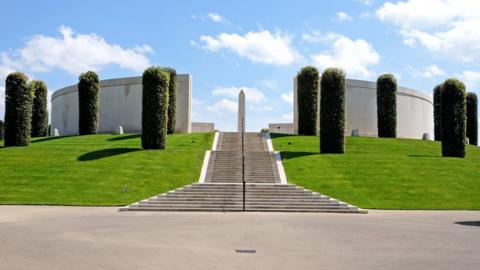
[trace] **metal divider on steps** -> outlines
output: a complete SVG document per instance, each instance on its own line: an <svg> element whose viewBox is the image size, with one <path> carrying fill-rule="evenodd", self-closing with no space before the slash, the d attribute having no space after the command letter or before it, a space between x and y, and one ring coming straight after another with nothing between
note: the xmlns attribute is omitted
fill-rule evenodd
<svg viewBox="0 0 480 270"><path fill-rule="evenodd" d="M243 194L243 211L246 211L245 206L246 184L245 179L245 161L244 142L244 133L245 135L244 126L244 117L242 117L242 156L242 176Z"/></svg>

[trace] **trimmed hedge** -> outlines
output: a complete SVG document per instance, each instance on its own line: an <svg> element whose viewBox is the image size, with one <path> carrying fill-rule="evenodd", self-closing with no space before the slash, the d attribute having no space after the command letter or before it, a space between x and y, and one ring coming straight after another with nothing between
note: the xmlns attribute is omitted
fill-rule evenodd
<svg viewBox="0 0 480 270"><path fill-rule="evenodd" d="M319 72L315 67L307 66L302 68L297 75L297 94L298 116L298 135L317 135L317 125L318 103L319 79Z"/></svg>
<svg viewBox="0 0 480 270"><path fill-rule="evenodd" d="M143 87L142 94L142 147L145 149L165 149L166 145L166 140L168 116L168 104L169 98L168 94L169 82L169 73L160 67L149 67L143 72L142 83Z"/></svg>
<svg viewBox="0 0 480 270"><path fill-rule="evenodd" d="M5 88L5 134L4 143L5 147L14 146L28 146L31 139L31 129L32 107L33 95L29 86L28 85L28 77L22 73L18 72L15 72L8 75L6 79Z"/></svg>
<svg viewBox="0 0 480 270"><path fill-rule="evenodd" d="M85 73L82 73L79 77L78 89L79 105L79 135L97 134L98 129L98 125L99 89L99 79L97 74L93 71L89 71Z"/></svg>
<svg viewBox="0 0 480 270"><path fill-rule="evenodd" d="M466 128L467 136L469 139L469 144L474 145L478 145L478 99L476 94L471 92L469 92L466 97L467 117L467 126Z"/></svg>
<svg viewBox="0 0 480 270"><path fill-rule="evenodd" d="M391 74L383 74L378 77L376 85L377 91L377 119L378 137L382 138L395 138L396 136L397 119L396 106L396 100L397 84L395 76Z"/></svg>
<svg viewBox="0 0 480 270"><path fill-rule="evenodd" d="M31 137L43 137L48 135L48 117L47 100L48 92L46 84L42 81L30 81L30 87L32 92L34 96L32 108L32 112Z"/></svg>
<svg viewBox="0 0 480 270"><path fill-rule="evenodd" d="M466 154L466 102L465 85L460 81L456 79L449 79L444 82L442 89L441 106L442 116L442 155L445 157L457 157L464 158Z"/></svg>
<svg viewBox="0 0 480 270"><path fill-rule="evenodd" d="M321 87L320 126L320 149L321 153L344 153L345 114L345 74L343 70L335 68L329 68L324 71L321 80Z"/></svg>
<svg viewBox="0 0 480 270"><path fill-rule="evenodd" d="M433 94L433 98L434 122L434 140L437 141L441 141L442 139L442 130L441 109L441 97L442 85L440 84L434 88Z"/></svg>
<svg viewBox="0 0 480 270"><path fill-rule="evenodd" d="M171 134L175 133L176 117L176 102L177 80L177 74L175 69L171 68L167 68L165 69L169 74L169 85L168 90L169 94L168 111L168 115L167 134Z"/></svg>
<svg viewBox="0 0 480 270"><path fill-rule="evenodd" d="M0 140L3 140L4 138L4 121L2 120L0 120Z"/></svg>

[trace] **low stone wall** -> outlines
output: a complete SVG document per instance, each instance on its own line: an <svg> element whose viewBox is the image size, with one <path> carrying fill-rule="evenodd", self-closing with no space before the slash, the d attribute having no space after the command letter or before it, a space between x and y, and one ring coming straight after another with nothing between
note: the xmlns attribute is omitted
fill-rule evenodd
<svg viewBox="0 0 480 270"><path fill-rule="evenodd" d="M191 128L191 132L193 133L197 133L212 132L215 130L215 126L214 123L206 122L192 122Z"/></svg>
<svg viewBox="0 0 480 270"><path fill-rule="evenodd" d="M423 133L429 133L431 139L433 136L433 100L432 96L422 92L404 87L399 86L397 90L397 136L400 138L405 138L422 139ZM345 103L346 115L346 125L345 134L349 136L354 129L358 129L360 136L377 136L377 116L376 93L376 82L346 79L346 92ZM294 124L295 134L298 134L298 117L296 80L294 77Z"/></svg>
<svg viewBox="0 0 480 270"><path fill-rule="evenodd" d="M295 134L294 131L294 124L292 123L270 123L268 128L270 133L289 134Z"/></svg>
<svg viewBox="0 0 480 270"><path fill-rule="evenodd" d="M100 81L99 106L99 124L98 128L100 133L110 133L115 131L118 126L122 126L125 132L141 132L142 95L142 77L130 77L128 78L123 78ZM52 129L58 129L60 135L73 135L78 134L78 94L77 85L72 85L56 91L52 94L51 101L51 125ZM177 78L176 119L176 132L181 133L191 133L191 76L187 74L179 74Z"/></svg>

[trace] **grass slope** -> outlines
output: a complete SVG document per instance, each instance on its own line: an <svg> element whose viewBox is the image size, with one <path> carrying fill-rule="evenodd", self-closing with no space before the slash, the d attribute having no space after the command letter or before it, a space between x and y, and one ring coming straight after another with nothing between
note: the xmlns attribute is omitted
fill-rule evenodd
<svg viewBox="0 0 480 270"><path fill-rule="evenodd" d="M466 159L450 158L442 158L441 153L441 144L437 142L416 140L368 138L362 137L346 137L346 151L345 155L325 154L319 154L319 138L314 136L279 136L272 135L275 150L280 151L287 176L288 181L310 189L365 208L398 209L473 209L480 210L480 148L469 146Z"/></svg>
<svg viewBox="0 0 480 270"><path fill-rule="evenodd" d="M152 150L140 150L140 134L112 135L98 135L42 138L34 139L29 147L20 147L0 148L0 204L48 204L71 205L124 205L197 181L200 173L205 151L211 148L214 133L168 135L166 151Z"/></svg>

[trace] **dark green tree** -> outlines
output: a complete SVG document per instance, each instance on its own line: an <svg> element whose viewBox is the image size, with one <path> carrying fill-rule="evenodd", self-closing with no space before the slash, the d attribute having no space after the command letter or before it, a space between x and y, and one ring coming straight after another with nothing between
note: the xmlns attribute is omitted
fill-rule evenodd
<svg viewBox="0 0 480 270"><path fill-rule="evenodd" d="M434 137L435 141L441 141L442 135L442 128L441 123L442 125L441 114L441 97L442 85L440 84L434 88L433 96L434 124Z"/></svg>
<svg viewBox="0 0 480 270"><path fill-rule="evenodd" d="M93 71L89 71L81 74L79 78L78 88L79 106L79 134L82 135L92 134L96 134L98 130L98 118L99 96L99 79L97 74Z"/></svg>
<svg viewBox="0 0 480 270"><path fill-rule="evenodd" d="M0 120L0 140L4 140L4 121L2 120Z"/></svg>
<svg viewBox="0 0 480 270"><path fill-rule="evenodd" d="M449 79L444 82L442 89L441 106L442 116L442 155L445 157L457 157L464 158L466 154L466 102L465 85L460 81L456 79Z"/></svg>
<svg viewBox="0 0 480 270"><path fill-rule="evenodd" d="M321 80L320 115L320 153L344 153L345 116L345 73L341 69L333 68L328 68L323 72Z"/></svg>
<svg viewBox="0 0 480 270"><path fill-rule="evenodd" d="M307 66L300 70L296 77L297 83L297 97L298 119L298 133L301 135L317 135L318 96L319 92L319 72L315 67Z"/></svg>
<svg viewBox="0 0 480 270"><path fill-rule="evenodd" d="M397 117L396 110L396 101L397 83L394 75L390 74L383 74L378 77L377 82L377 117L378 137L395 138L396 136Z"/></svg>
<svg viewBox="0 0 480 270"><path fill-rule="evenodd" d="M169 82L169 73L160 67L149 67L143 72L142 83L143 87L142 96L142 147L145 149L165 149L166 145L166 139L168 119L168 104L169 98L168 94Z"/></svg>
<svg viewBox="0 0 480 270"><path fill-rule="evenodd" d="M34 81L36 80L30 82L30 87L32 92L34 96L32 109L32 113L31 136L34 137L43 137L48 135L48 117L47 100L48 92L46 84L42 81Z"/></svg>
<svg viewBox="0 0 480 270"><path fill-rule="evenodd" d="M32 108L33 94L28 84L28 77L22 73L18 72L15 72L8 75L6 79L5 88L5 134L4 143L5 147L14 146L28 146L31 139L31 128Z"/></svg>
<svg viewBox="0 0 480 270"><path fill-rule="evenodd" d="M166 70L169 74L169 86L168 90L169 94L168 118L167 133L171 134L175 133L176 115L176 102L177 80L177 74L175 69L171 68L166 68Z"/></svg>
<svg viewBox="0 0 480 270"><path fill-rule="evenodd" d="M466 95L467 117L467 126L466 128L467 136L469 139L469 144L477 146L478 144L478 99L476 94L471 92L470 92Z"/></svg>

